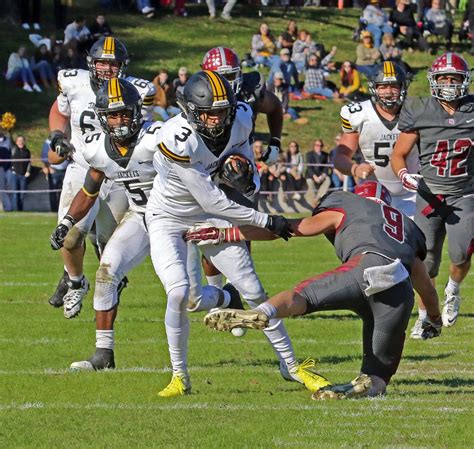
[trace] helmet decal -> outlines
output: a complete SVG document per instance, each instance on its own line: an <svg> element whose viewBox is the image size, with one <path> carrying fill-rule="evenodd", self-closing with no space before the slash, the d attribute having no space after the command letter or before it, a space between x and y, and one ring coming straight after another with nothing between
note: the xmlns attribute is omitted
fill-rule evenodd
<svg viewBox="0 0 474 449"><path fill-rule="evenodd" d="M117 78L114 78L109 81L108 86L109 108L114 109L119 109L125 107L124 103L120 84Z"/></svg>
<svg viewBox="0 0 474 449"><path fill-rule="evenodd" d="M115 59L115 42L114 38L110 37L106 37L104 41L102 52L102 58L107 59Z"/></svg>
<svg viewBox="0 0 474 449"><path fill-rule="evenodd" d="M383 67L383 81L386 82L391 82L389 81L397 82L395 67L392 61L385 61Z"/></svg>
<svg viewBox="0 0 474 449"><path fill-rule="evenodd" d="M204 71L208 77L212 88L213 96L213 107L226 106L229 104L225 87L220 77L219 77L213 72L209 70Z"/></svg>

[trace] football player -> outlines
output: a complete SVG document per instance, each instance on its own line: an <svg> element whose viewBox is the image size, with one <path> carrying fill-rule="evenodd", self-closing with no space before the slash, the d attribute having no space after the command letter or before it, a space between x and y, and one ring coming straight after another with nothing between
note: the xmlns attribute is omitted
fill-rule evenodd
<svg viewBox="0 0 474 449"><path fill-rule="evenodd" d="M75 195L83 184L88 166L82 154L82 146L91 143L86 141L96 131L100 131L99 120L93 107L98 89L105 81L114 77L124 77L129 60L127 50L123 43L113 37L101 37L91 48L87 59L89 70L75 69L61 70L58 75L59 94L50 111L49 122L51 133L51 149L49 159L51 163L59 163L66 158L71 158L72 162L67 169L61 194L58 215L59 221L63 219ZM83 299L90 286L83 274L84 238L91 229L96 217L96 235L99 246L103 246L127 209L128 204L123 187L106 180L103 184L99 200L88 214L72 228L65 242L62 252L65 270L55 292L48 302L55 307L61 307L64 303L64 314L66 318L73 318L80 312ZM127 78L138 90L143 100L142 111L147 118L151 118L155 88L151 82L129 76ZM70 128L70 139L67 135Z"/></svg>
<svg viewBox="0 0 474 449"><path fill-rule="evenodd" d="M372 97L368 100L343 106L341 110L341 118L343 135L336 149L334 164L335 168L345 174L364 179L375 179L382 184L390 191L392 198L392 205L410 217L414 218L415 206L415 193L405 188L400 180L393 172L390 165L390 159L393 147L400 133L398 127L399 113L406 96L409 83L405 70L399 65L393 62L387 61L378 65L376 75L369 79L369 89ZM418 169L418 156L415 149L407 155L407 163L412 173L416 173ZM359 165L352 158L360 146L364 159Z"/></svg>
<svg viewBox="0 0 474 449"><path fill-rule="evenodd" d="M437 58L427 72L432 96L427 98L419 97L407 99L401 111L399 122L400 135L393 152L391 162L392 168L407 189L417 192L415 221L426 236L428 253L425 262L430 276L433 281L438 274L445 237L448 236L448 252L450 260L449 279L445 287L444 304L442 313L443 325L447 327L454 325L458 317L460 302L460 285L468 273L471 265L471 258L474 248L474 97L468 94L472 76L468 64L462 57L455 53L448 52ZM408 156L417 144L420 161L420 176L412 171L407 163ZM421 320L425 313L422 308L420 315Z"/></svg>
<svg viewBox="0 0 474 449"><path fill-rule="evenodd" d="M301 282L293 289L278 294L253 310L243 311L226 309L212 312L205 317L205 323L218 330L229 330L236 326L258 329L265 329L270 319L304 315L318 311L339 310L343 309L355 312L363 320L363 356L361 374L349 384L323 388L313 394L313 399L324 399L381 395L385 393L388 383L397 370L403 350L406 329L414 301L412 282L422 292L428 306L428 316L424 322L424 338L431 338L439 335L442 326L436 291L430 281L423 262L426 252L425 240L422 233L412 220L390 205L390 194L384 186L373 181L368 181L354 188L357 195L347 192L332 192L323 198L311 217L291 220L292 227L296 236L301 237L324 234L335 247L336 255L343 263L340 267ZM256 228L246 227L233 232L233 239L269 240L275 237ZM229 230L207 229L186 236L188 240L198 242L210 236L213 241L225 241Z"/></svg>
<svg viewBox="0 0 474 449"><path fill-rule="evenodd" d="M268 146L261 157L261 161L268 165L272 165L278 160L281 144L281 135L283 124L283 111L280 100L271 92L266 90L264 77L258 72L242 73L240 60L238 56L232 49L225 47L215 47L206 52L201 66L203 70L211 70L217 72L228 80L236 96L237 101L246 102L252 109L254 124L258 113L265 113L267 120L270 137ZM209 285L221 286L223 282L221 273L209 262L203 257L203 266ZM254 201L256 207L258 199L250 195L250 201ZM225 191L231 196L233 192L229 190Z"/></svg>
<svg viewBox="0 0 474 449"><path fill-rule="evenodd" d="M236 102L233 90L227 80L217 73L206 70L194 74L188 81L179 97L180 106L185 112L165 122L160 132L161 141L153 162L157 173L146 211L146 222L150 234L151 256L155 270L162 282L167 295L165 322L173 374L171 383L158 394L164 398L187 394L191 388L187 365L187 345L189 330L187 308L191 285L200 285L200 272L197 281L192 280L198 270L187 270L188 247L182 235L196 223L203 222L253 224L271 231L286 238L290 237L287 220L280 216L271 216L232 202L211 178L229 155L238 153L250 161L253 155L249 143L249 136L252 129L252 111L246 103ZM266 300L265 292L255 272L252 260L244 242L215 246L209 245L202 250L204 254L229 280L248 302L255 305ZM314 390L327 383L324 379L306 369L306 365L297 365L290 341L281 321L275 319L267 331L267 336L278 355L290 380L297 380ZM217 304L218 299L207 294L203 287L201 292L191 294L198 304ZM225 291L224 307L228 305L237 291Z"/></svg>
<svg viewBox="0 0 474 449"><path fill-rule="evenodd" d="M114 78L103 82L97 93L93 110L101 126L86 134L81 154L89 167L82 187L75 196L66 215L62 219L50 238L53 249L58 249L62 247L71 229L86 216L96 203L106 179L112 181L123 188L126 193L128 209L120 223L111 236L101 254L100 265L97 271L94 298L94 306L96 317L96 352L89 360L76 362L71 365L71 369L98 370L115 367L114 356L114 325L119 300L118 287L122 279L149 254L149 239L144 220L145 206L156 174L152 162L154 153L158 150L158 133L162 122L143 122L142 111L142 99L136 88L129 82L124 79Z"/></svg>

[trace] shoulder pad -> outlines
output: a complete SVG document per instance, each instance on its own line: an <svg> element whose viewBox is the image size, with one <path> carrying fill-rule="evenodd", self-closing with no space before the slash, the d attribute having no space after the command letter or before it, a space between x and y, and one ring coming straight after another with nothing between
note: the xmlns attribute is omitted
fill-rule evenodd
<svg viewBox="0 0 474 449"><path fill-rule="evenodd" d="M241 90L242 100L245 101L253 97L256 99L261 99L264 94L265 90L265 79L263 75L258 72L254 71L248 73L244 73L242 77L242 85Z"/></svg>
<svg viewBox="0 0 474 449"><path fill-rule="evenodd" d="M176 116L164 123L159 133L160 139L158 146L159 150L165 157L174 162L183 163L191 163L191 157L195 152L198 145L198 141L195 132L187 122L179 116Z"/></svg>
<svg viewBox="0 0 474 449"><path fill-rule="evenodd" d="M251 130L253 129L253 115L252 108L247 104L243 102L239 101L236 107L236 117L235 121L241 125L245 128Z"/></svg>
<svg viewBox="0 0 474 449"><path fill-rule="evenodd" d="M86 82L88 83L90 79L89 72L81 69L64 69L59 71L57 77L60 88L62 92L66 91L67 89L78 85L78 83L82 83Z"/></svg>
<svg viewBox="0 0 474 449"><path fill-rule="evenodd" d="M343 132L349 133L354 132L358 132L362 121L364 117L364 109L368 108L366 102L359 103L355 102L342 106L340 115L341 123Z"/></svg>
<svg viewBox="0 0 474 449"><path fill-rule="evenodd" d="M138 91L143 100L144 106L151 105L153 102L154 95L156 94L156 88L154 84L150 81L144 79L138 78L131 76L127 76L125 79L133 85Z"/></svg>

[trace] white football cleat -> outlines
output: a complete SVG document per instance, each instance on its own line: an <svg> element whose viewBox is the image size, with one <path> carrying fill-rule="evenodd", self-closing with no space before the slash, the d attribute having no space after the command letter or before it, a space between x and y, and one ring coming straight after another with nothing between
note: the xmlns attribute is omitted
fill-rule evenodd
<svg viewBox="0 0 474 449"><path fill-rule="evenodd" d="M84 298L89 290L89 283L84 276L79 287L80 288L72 288L72 284L70 280L68 284L69 288L63 299L64 303L64 314L65 318L70 319L76 317L80 312L82 308L82 302Z"/></svg>
<svg viewBox="0 0 474 449"><path fill-rule="evenodd" d="M418 317L411 331L411 333L410 335L412 339L423 339L423 330L422 325L423 321L422 319Z"/></svg>
<svg viewBox="0 0 474 449"><path fill-rule="evenodd" d="M460 306L461 298L459 294L455 294L445 289L445 299L443 308L442 313L442 321L444 327L450 327L454 325L457 320Z"/></svg>

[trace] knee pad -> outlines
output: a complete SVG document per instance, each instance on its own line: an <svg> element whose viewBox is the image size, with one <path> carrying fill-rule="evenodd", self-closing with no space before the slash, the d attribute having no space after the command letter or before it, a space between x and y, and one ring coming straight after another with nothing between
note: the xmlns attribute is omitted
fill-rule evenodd
<svg viewBox="0 0 474 449"><path fill-rule="evenodd" d="M117 287L122 277L110 273L108 264L101 264L96 273L96 280L94 298L94 310L99 311L106 311L110 310L118 304L118 298Z"/></svg>
<svg viewBox="0 0 474 449"><path fill-rule="evenodd" d="M69 231L65 239L64 244L64 248L68 250L71 250L79 248L82 246L85 238L84 234L75 226L73 226Z"/></svg>
<svg viewBox="0 0 474 449"><path fill-rule="evenodd" d="M424 263L427 269L430 278L434 278L438 276L441 259L437 257L434 253L430 252L428 252L424 261Z"/></svg>
<svg viewBox="0 0 474 449"><path fill-rule="evenodd" d="M167 309L174 311L185 311L188 303L189 297L189 287L188 285L182 286L171 289L167 294Z"/></svg>

